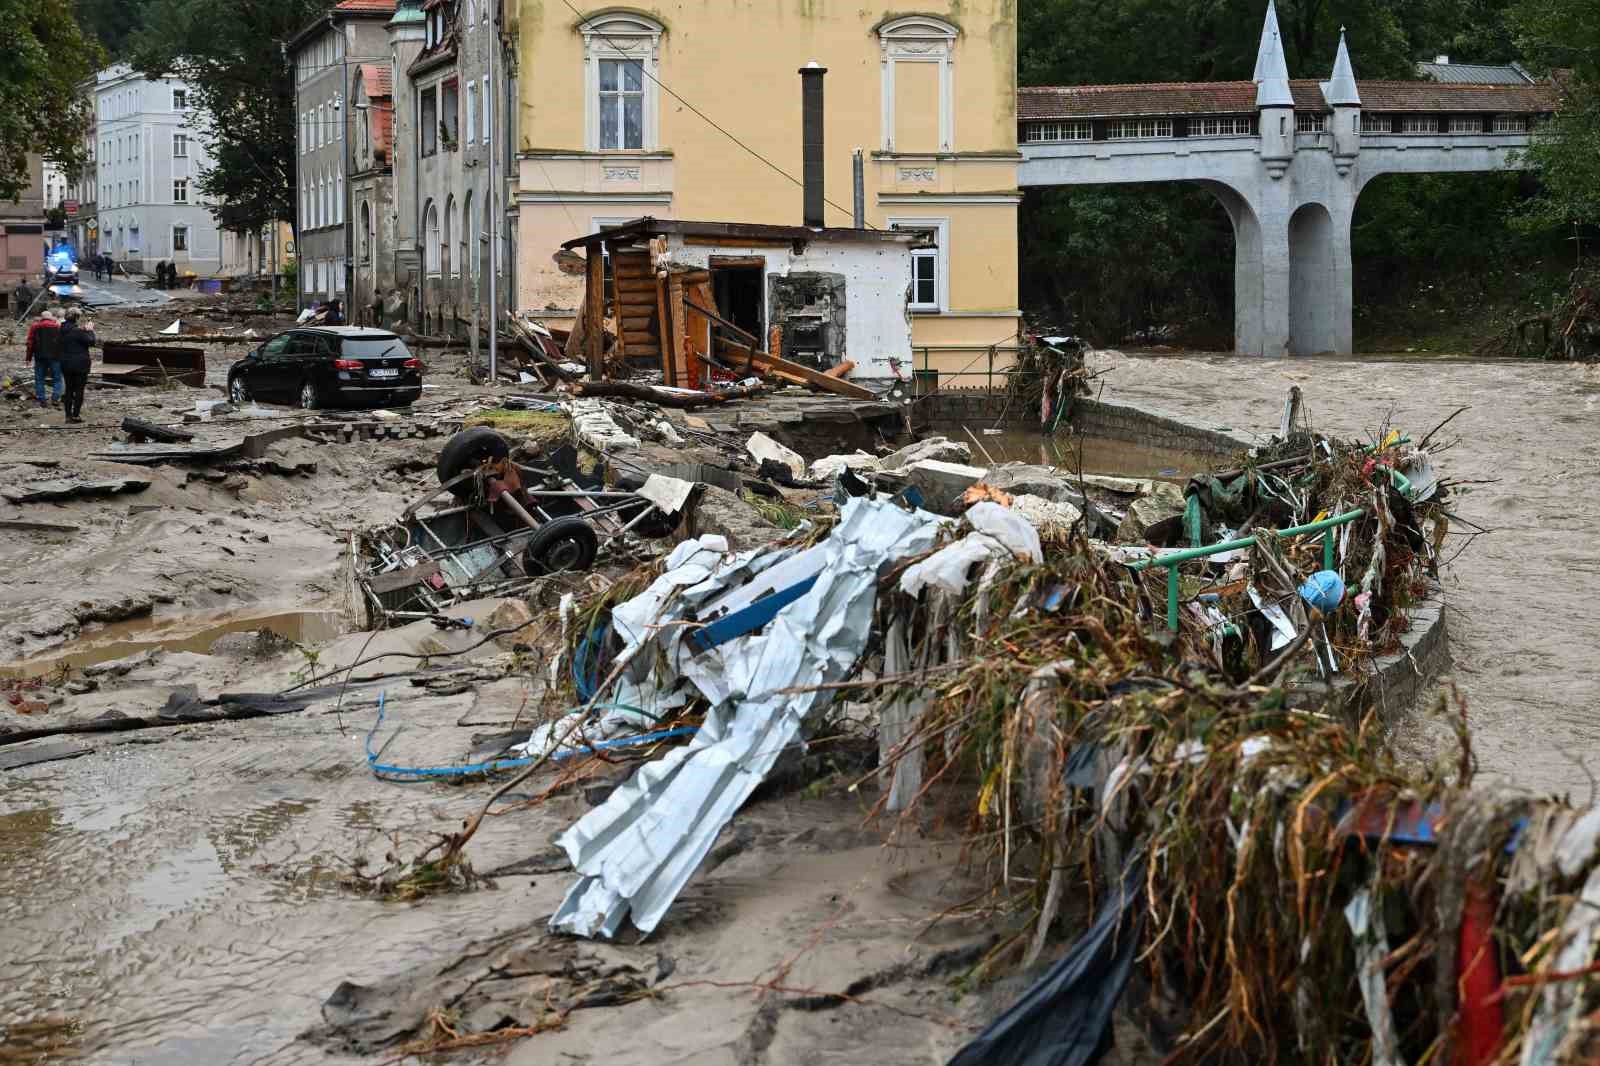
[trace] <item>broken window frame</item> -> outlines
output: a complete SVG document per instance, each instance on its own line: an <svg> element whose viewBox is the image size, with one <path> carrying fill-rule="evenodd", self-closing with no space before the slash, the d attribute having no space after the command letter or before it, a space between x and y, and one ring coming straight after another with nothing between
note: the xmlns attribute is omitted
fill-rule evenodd
<svg viewBox="0 0 1600 1066"><path fill-rule="evenodd" d="M948 309L948 244L949 218L897 217L886 219L891 230L922 233L934 247L911 249L912 273L907 308L914 313L941 313ZM922 300L924 283L931 288L932 300ZM923 267L931 265L932 278L922 277Z"/></svg>

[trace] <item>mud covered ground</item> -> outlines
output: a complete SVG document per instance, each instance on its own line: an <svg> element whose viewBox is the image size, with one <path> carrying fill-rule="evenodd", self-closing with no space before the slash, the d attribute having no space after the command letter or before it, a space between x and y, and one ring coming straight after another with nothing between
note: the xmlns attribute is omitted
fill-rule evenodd
<svg viewBox="0 0 1600 1066"><path fill-rule="evenodd" d="M386 1062L398 1044L455 1026L535 1025L564 1014L563 1027L450 1061L775 1064L940 1062L1025 987L1028 974L976 989L959 980L1008 925L1005 916L959 909L977 893L954 837L937 824L907 827L891 841L865 817L878 796L845 746L820 748L803 775L773 783L737 819L650 941L608 945L549 938L543 927L572 876L552 842L625 766L531 804L543 783L508 796L468 847L474 870L491 876L479 890L404 902L377 900L339 883L359 858L371 869L457 827L486 801L491 785L380 783L367 770L369 743L391 764L453 763L484 737L525 723L544 693L540 681L505 677L510 651L491 643L420 678L381 676L399 665L363 667L345 692L319 691L306 711L269 718L66 738L75 757L0 773L0 952L11 963L0 989L0 1061L189 1064ZM479 619L474 632L441 633L424 623L380 636L345 635L306 654L258 629L336 625L344 533L393 512L431 477L436 440L283 447L272 463L223 473L89 461L126 413L171 423L204 392L91 392L84 427L63 427L59 414L0 399L0 486L60 477L148 478L141 492L56 504L0 505L0 516L77 526L73 533L0 532L0 661L34 661L104 641L141 639L168 623L218 622L207 640L75 668L76 685L45 685L51 721L156 713L177 687L270 693L376 650L454 650L479 640L493 603L455 611ZM1463 403L1444 462L1452 477L1489 480L1461 503L1462 514L1498 531L1473 543L1449 575L1456 674L1469 698L1485 769L1535 790L1589 788L1571 753L1593 750L1596 733L1594 486L1598 465L1587 434L1600 381L1578 368L1537 364L1248 360L1206 356L1145 358L1100 353L1107 399L1230 421L1240 432L1271 432L1287 385L1303 387L1319 430L1371 434L1385 421L1421 433ZM436 373L418 416L486 395L455 375ZM212 348L212 381L243 351ZM1415 726L1402 738L1426 756L1431 732ZM0 346L0 366L19 372L18 352ZM277 408L253 425L303 417ZM389 718L371 739L381 692ZM8 727L33 720L0 706ZM1119 1034L1127 1062L1139 1042Z"/></svg>

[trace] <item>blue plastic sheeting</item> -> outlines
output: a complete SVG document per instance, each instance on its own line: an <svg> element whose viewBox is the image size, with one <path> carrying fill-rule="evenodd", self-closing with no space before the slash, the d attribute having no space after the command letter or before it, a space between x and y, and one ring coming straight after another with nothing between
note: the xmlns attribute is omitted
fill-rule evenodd
<svg viewBox="0 0 1600 1066"><path fill-rule="evenodd" d="M500 770L526 767L536 761L536 757L491 760L473 764L432 767L406 767L377 762L381 753L373 750L371 742L386 719L386 693L380 693L377 717L365 740L366 761L375 776L384 780L413 780L444 779L484 774ZM696 734L695 727L678 727L633 736L597 741L565 751L550 754L551 760L560 760L591 752L639 745Z"/></svg>

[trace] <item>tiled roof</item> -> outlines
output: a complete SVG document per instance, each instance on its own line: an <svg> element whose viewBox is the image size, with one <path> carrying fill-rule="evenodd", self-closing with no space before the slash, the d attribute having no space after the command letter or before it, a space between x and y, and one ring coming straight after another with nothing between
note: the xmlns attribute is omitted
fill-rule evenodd
<svg viewBox="0 0 1600 1066"><path fill-rule="evenodd" d="M1535 80L1519 64L1499 65L1423 62L1416 65L1419 75L1441 83L1519 85L1533 84Z"/></svg>
<svg viewBox="0 0 1600 1066"><path fill-rule="evenodd" d="M1026 87L1019 89L1019 117L1022 121L1150 115L1238 114L1255 112L1256 85L1250 81L1173 83L1053 87ZM1416 81L1361 81L1357 83L1365 111L1424 111L1521 112L1554 110L1559 97L1558 89L1548 84L1518 86L1440 83ZM1327 110L1318 81L1303 79L1289 82L1296 109L1312 111Z"/></svg>
<svg viewBox="0 0 1600 1066"><path fill-rule="evenodd" d="M392 74L390 66L378 64L362 64L359 69L367 97L374 99L382 99L392 96Z"/></svg>
<svg viewBox="0 0 1600 1066"><path fill-rule="evenodd" d="M396 0L342 0L333 7L335 11L360 14L392 15L396 8Z"/></svg>

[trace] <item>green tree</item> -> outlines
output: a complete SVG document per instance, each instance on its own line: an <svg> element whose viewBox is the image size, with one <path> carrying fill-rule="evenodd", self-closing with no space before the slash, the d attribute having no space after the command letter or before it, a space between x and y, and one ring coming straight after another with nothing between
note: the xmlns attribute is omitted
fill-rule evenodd
<svg viewBox="0 0 1600 1066"><path fill-rule="evenodd" d="M296 217L296 137L295 82L283 52L286 42L328 8L325 0L234 0L220 4L204 0L150 0L144 10L144 24L130 43L133 63L148 76L176 75L187 81L195 97L197 126L209 141L212 164L197 181L200 191L227 206L214 209L221 224L240 232L256 231L274 220Z"/></svg>
<svg viewBox="0 0 1600 1066"><path fill-rule="evenodd" d="M29 156L39 154L58 162L75 181L85 161L84 139L94 117L90 105L78 95L77 85L97 70L104 56L96 42L85 37L67 0L0 0L0 51L5 55L0 64L0 198L16 201L29 183Z"/></svg>
<svg viewBox="0 0 1600 1066"><path fill-rule="evenodd" d="M1518 216L1526 228L1535 229L1566 225L1600 223L1600 5L1591 0L1525 0L1510 13L1517 41L1539 68L1559 72L1565 91L1559 113L1540 132L1527 154L1539 173L1543 189Z"/></svg>
<svg viewBox="0 0 1600 1066"><path fill-rule="evenodd" d="M73 0L79 24L95 37L106 53L114 59L123 58L129 40L141 24L143 9L147 0Z"/></svg>

